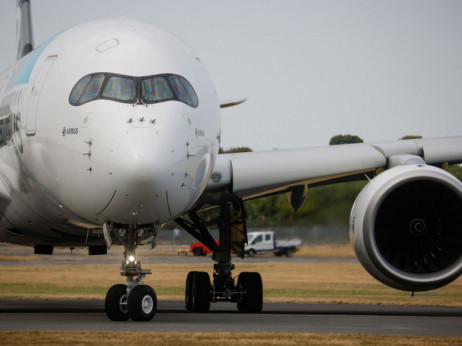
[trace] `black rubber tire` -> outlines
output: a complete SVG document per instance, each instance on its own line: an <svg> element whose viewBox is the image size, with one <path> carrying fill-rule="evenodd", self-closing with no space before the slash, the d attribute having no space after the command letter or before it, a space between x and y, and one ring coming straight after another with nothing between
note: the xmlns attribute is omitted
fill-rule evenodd
<svg viewBox="0 0 462 346"><path fill-rule="evenodd" d="M258 272L241 272L238 277L238 286L241 292L241 296L238 298L237 305L238 310L242 312L259 312L262 310L263 302L263 288L261 276Z"/></svg>
<svg viewBox="0 0 462 346"><path fill-rule="evenodd" d="M185 306L186 310L190 311L194 310L192 304L193 300L192 296L193 276L198 272L192 271L190 272L189 272L186 279L185 290Z"/></svg>
<svg viewBox="0 0 462 346"><path fill-rule="evenodd" d="M127 321L129 318L127 307L127 289L126 285L120 284L116 284L109 289L106 296L105 301L105 310L107 315L110 320L115 321Z"/></svg>
<svg viewBox="0 0 462 346"><path fill-rule="evenodd" d="M199 247L195 247L193 250L194 257L195 256L203 256L204 254L204 253L203 249Z"/></svg>
<svg viewBox="0 0 462 346"><path fill-rule="evenodd" d="M256 253L257 252L253 249L251 249L248 251L248 255L251 257L255 257Z"/></svg>
<svg viewBox="0 0 462 346"><path fill-rule="evenodd" d="M285 254L286 257L293 257L293 250L289 248L290 249L286 249Z"/></svg>
<svg viewBox="0 0 462 346"><path fill-rule="evenodd" d="M154 290L150 286L144 285L140 285L134 287L131 291L128 298L128 314L130 318L134 321L149 321L153 318L156 313L157 307L157 298Z"/></svg>
<svg viewBox="0 0 462 346"><path fill-rule="evenodd" d="M210 310L211 296L211 286L209 274L206 272L193 272L191 282L191 310L198 312L204 312Z"/></svg>

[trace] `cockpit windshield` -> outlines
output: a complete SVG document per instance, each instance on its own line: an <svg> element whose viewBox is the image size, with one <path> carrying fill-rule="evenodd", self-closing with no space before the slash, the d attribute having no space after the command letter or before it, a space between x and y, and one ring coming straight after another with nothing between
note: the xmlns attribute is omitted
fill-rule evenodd
<svg viewBox="0 0 462 346"><path fill-rule="evenodd" d="M148 101L154 101L154 102L167 99L172 99L174 96L172 89L166 79L162 76L158 77L147 78L142 80L141 86L141 90L142 98Z"/></svg>
<svg viewBox="0 0 462 346"><path fill-rule="evenodd" d="M97 73L85 76L78 81L72 90L68 101L74 106L78 106L91 101L99 99L106 99L124 103L136 104L134 103L150 104L174 100L182 102L194 108L198 106L198 99L193 87L185 78L177 75L168 74L144 77L134 77L104 73Z"/></svg>
<svg viewBox="0 0 462 346"><path fill-rule="evenodd" d="M123 101L133 102L136 101L136 84L134 80L130 78L121 77L117 76L111 76L106 81L104 89L102 93L102 97L105 98Z"/></svg>

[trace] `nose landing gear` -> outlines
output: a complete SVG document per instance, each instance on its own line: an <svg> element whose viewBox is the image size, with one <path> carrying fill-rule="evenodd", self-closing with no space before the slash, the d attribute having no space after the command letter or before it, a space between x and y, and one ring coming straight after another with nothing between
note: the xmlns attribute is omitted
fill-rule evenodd
<svg viewBox="0 0 462 346"><path fill-rule="evenodd" d="M142 283L146 275L151 274L151 270L142 270L140 262L136 260L135 254L135 250L139 243L143 232L140 233L138 228L130 227L128 231L122 230L116 231L117 238L125 246L124 259L122 262L120 272L122 276L126 276L127 280L126 285L121 284L117 284L111 287L107 293L105 300L105 308L108 318L114 321L126 321L130 318L134 321L150 321L156 313L157 309L157 297L155 292L150 286L144 285ZM155 231L153 235L156 239L157 235Z"/></svg>

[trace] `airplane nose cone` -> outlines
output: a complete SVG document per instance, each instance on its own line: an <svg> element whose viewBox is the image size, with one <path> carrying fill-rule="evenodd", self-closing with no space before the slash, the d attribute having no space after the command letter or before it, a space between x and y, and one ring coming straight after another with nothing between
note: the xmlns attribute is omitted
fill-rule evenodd
<svg viewBox="0 0 462 346"><path fill-rule="evenodd" d="M148 128L135 128L126 130L122 133L114 140L109 153L108 164L109 176L117 193L128 200L139 202L147 202L156 198L156 195L162 194L167 189L169 176L174 173L167 171L174 166L176 154L173 145L168 140L157 133L156 130Z"/></svg>

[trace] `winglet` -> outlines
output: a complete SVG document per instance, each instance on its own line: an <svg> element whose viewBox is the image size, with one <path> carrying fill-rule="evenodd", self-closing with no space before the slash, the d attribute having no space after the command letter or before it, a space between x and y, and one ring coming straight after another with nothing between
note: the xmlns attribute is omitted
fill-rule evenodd
<svg viewBox="0 0 462 346"><path fill-rule="evenodd" d="M21 59L24 56L33 50L32 25L31 21L30 8L30 0L17 0L17 60Z"/></svg>
<svg viewBox="0 0 462 346"><path fill-rule="evenodd" d="M240 98L242 99L237 99L222 101L220 104L220 108L225 108L235 106L241 104L247 100L249 98Z"/></svg>

